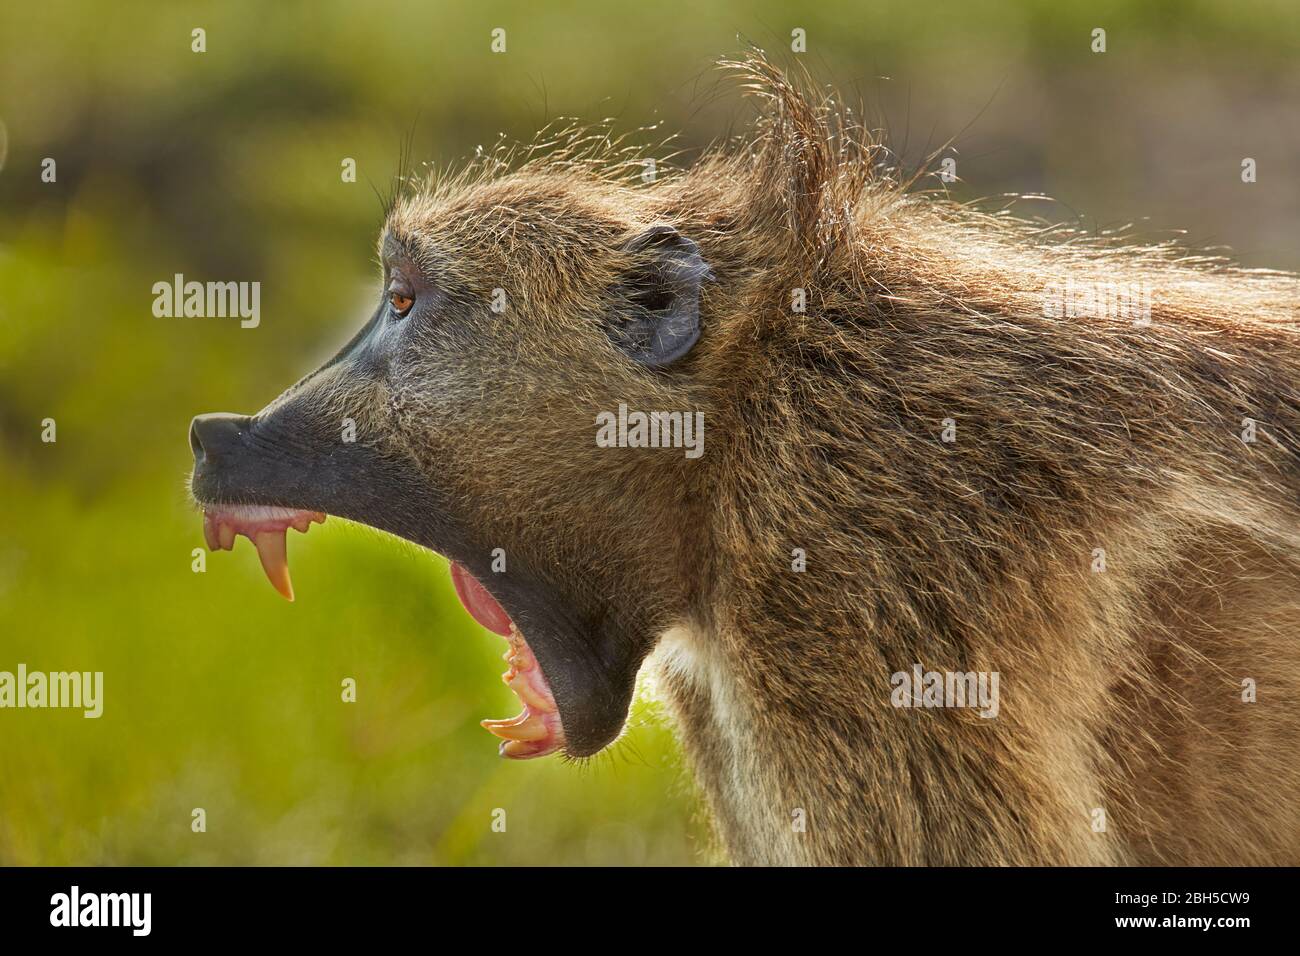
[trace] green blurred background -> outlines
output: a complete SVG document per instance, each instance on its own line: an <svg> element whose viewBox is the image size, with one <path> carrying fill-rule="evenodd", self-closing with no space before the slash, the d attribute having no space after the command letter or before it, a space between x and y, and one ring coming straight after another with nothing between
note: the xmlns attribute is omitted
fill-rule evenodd
<svg viewBox="0 0 1300 956"><path fill-rule="evenodd" d="M515 698L498 682L504 643L474 626L453 598L442 559L336 519L289 544L298 603L285 604L264 580L248 542L191 572L202 529L186 498L188 420L200 411L254 411L345 340L371 297L380 208L404 141L417 162L452 163L504 135L524 140L557 115L679 132L688 156L750 114L713 62L752 43L794 60L864 105L869 126L889 126L900 160L911 165L954 136L961 199L1045 191L1059 201L1022 204L1024 213L1100 229L1131 223L1147 239L1184 229L1197 246L1227 245L1249 266L1299 267L1300 4L1277 2L802 2L116 3L5 3L0 10L0 115L9 137L0 183L0 669L104 670L105 716L87 721L77 711L0 711L0 863L672 864L719 859L651 686L643 686L628 733L610 752L587 764L502 762L478 719L515 713ZM262 282L262 326L245 331L232 319L154 319L151 286L180 272L192 279ZM1240 183L1241 157L1258 160L1259 183ZM788 54L792 28L807 30L808 53ZM357 160L359 183L340 182L342 158ZM342 678L358 680L358 702L340 702ZM42 158L57 159L57 183L39 181ZM1090 31L1107 29L1108 52L1090 52ZM492 28L506 28L507 53L489 51ZM193 807L206 808L208 832L190 832ZM192 28L207 30L207 53L190 52ZM40 442L42 419L57 420L57 443ZM490 829L494 808L507 810L506 833Z"/></svg>

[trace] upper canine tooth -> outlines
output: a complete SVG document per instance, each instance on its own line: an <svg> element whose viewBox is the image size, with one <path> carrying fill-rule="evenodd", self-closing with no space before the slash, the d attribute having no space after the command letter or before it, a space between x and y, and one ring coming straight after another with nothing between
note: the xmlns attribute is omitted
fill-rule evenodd
<svg viewBox="0 0 1300 956"><path fill-rule="evenodd" d="M275 531L263 531L256 534L253 539L263 568L268 578L277 591L288 600L292 602L294 598L287 562L286 547L286 529Z"/></svg>
<svg viewBox="0 0 1300 956"><path fill-rule="evenodd" d="M223 521L218 524L218 539L221 549L226 550L232 550L236 533L234 526Z"/></svg>
<svg viewBox="0 0 1300 956"><path fill-rule="evenodd" d="M215 551L221 549L216 520L212 514L205 513L203 520L203 529L206 545L209 551Z"/></svg>

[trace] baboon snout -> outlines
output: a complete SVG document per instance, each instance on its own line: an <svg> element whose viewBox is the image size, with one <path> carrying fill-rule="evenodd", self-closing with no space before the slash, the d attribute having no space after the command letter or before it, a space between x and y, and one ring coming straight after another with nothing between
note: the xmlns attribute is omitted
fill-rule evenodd
<svg viewBox="0 0 1300 956"><path fill-rule="evenodd" d="M251 417L229 413L211 413L197 416L191 422L189 438L196 469L210 461L218 460L236 447L242 436L250 428Z"/></svg>

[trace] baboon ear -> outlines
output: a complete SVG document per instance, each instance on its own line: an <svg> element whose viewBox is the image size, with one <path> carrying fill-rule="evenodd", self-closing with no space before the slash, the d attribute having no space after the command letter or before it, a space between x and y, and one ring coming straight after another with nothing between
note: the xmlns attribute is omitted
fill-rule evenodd
<svg viewBox="0 0 1300 956"><path fill-rule="evenodd" d="M711 274L695 243L667 225L655 225L625 243L624 250L630 257L630 264L618 286L616 301L608 318L607 331L612 342L633 360L648 367L664 367L685 355L700 335L699 303L701 287Z"/></svg>

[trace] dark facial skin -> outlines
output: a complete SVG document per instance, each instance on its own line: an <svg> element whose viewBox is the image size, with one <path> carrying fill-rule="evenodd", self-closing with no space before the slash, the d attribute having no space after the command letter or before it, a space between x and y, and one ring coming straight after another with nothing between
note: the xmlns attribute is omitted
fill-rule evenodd
<svg viewBox="0 0 1300 956"><path fill-rule="evenodd" d="M690 521L691 486L703 480L678 449L597 449L595 415L626 402L635 409L697 410L670 385L699 334L699 298L709 273L695 245L666 226L630 230L611 222L591 224L584 249L556 241L521 251L492 230L456 236L465 213L452 211L441 222L426 210L422 220L391 223L381 248L385 287L373 316L338 355L253 416L203 415L192 422L193 495L202 505L260 504L323 512L379 528L444 555L466 567L508 612L540 662L560 712L569 756L592 755L618 736L625 720L639 667L659 632L690 613L680 544L668 541L664 521ZM570 260L593 262L594 282L585 287L553 279ZM493 550L506 553L506 572L493 572ZM355 441L343 441L345 418L355 422Z"/></svg>

